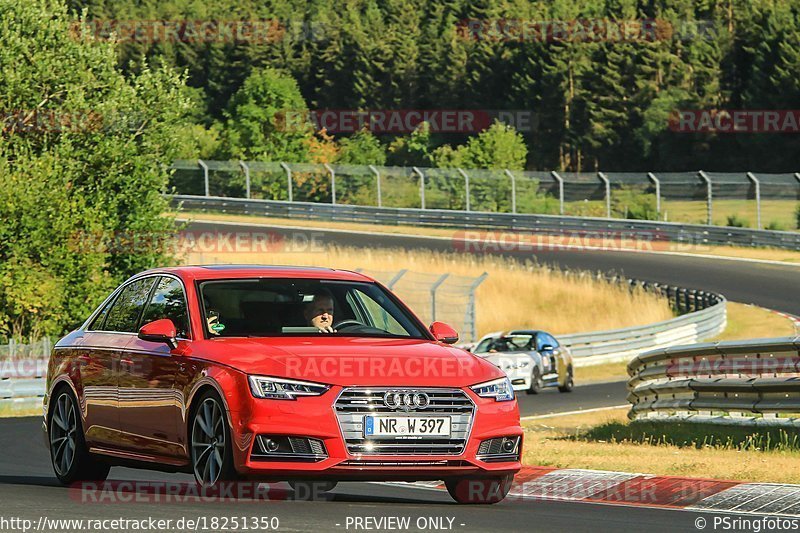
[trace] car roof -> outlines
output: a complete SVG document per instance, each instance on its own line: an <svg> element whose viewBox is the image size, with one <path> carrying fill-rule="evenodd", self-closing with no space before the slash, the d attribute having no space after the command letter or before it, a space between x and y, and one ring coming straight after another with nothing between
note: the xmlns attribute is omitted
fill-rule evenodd
<svg viewBox="0 0 800 533"><path fill-rule="evenodd" d="M151 269L138 275L165 273L176 275L186 280L203 280L249 278L257 277L262 278L292 278L321 279L347 281L374 282L372 278L358 272L320 267L276 265L248 265L217 264L213 265L182 266Z"/></svg>

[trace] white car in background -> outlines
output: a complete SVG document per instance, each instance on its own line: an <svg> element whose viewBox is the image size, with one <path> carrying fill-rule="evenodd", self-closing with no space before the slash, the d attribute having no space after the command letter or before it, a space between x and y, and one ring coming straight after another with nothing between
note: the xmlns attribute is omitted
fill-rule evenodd
<svg viewBox="0 0 800 533"><path fill-rule="evenodd" d="M515 391L525 391L530 394L536 394L549 387L557 387L560 392L571 392L574 386L574 377L572 356L568 349L560 344L555 337L546 332L537 330L511 330L513 331L491 333L481 338L472 351L476 355L480 356L504 371L511 381Z"/></svg>

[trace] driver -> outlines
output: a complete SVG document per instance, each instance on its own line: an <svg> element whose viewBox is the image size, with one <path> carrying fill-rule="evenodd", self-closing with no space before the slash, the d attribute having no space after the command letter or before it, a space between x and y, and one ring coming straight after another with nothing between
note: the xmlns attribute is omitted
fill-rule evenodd
<svg viewBox="0 0 800 533"><path fill-rule="evenodd" d="M334 312L334 301L331 293L325 289L320 289L313 293L313 299L305 305L304 316L309 326L317 328L319 332L328 333L335 333L336 329L333 329Z"/></svg>

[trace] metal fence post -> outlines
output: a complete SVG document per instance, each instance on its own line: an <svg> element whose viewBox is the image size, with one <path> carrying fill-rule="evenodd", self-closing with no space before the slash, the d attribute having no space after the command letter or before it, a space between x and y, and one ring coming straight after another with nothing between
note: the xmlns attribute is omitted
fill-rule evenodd
<svg viewBox="0 0 800 533"><path fill-rule="evenodd" d="M484 272L479 277L474 280L469 289L469 297L467 309L467 317L466 324L468 324L470 329L469 338L469 342L474 342L476 339L476 303L475 292L479 285L488 277L488 273Z"/></svg>
<svg viewBox="0 0 800 533"><path fill-rule="evenodd" d="M449 273L445 273L433 283L430 290L431 302L431 313L432 321L436 321L436 292L441 284L449 277Z"/></svg>
<svg viewBox="0 0 800 533"><path fill-rule="evenodd" d="M408 270L406 269L402 269L388 282L387 287L389 290L393 289L394 285L406 274Z"/></svg>
<svg viewBox="0 0 800 533"><path fill-rule="evenodd" d="M284 162L279 163L283 169L284 168L287 174L287 183L288 201L291 202L293 201L293 191L292 176L292 172L289 166Z"/></svg>
<svg viewBox="0 0 800 533"><path fill-rule="evenodd" d="M465 189L466 211L471 211L470 196L470 183L468 174L461 168L457 168L457 171L463 176L465 184Z"/></svg>
<svg viewBox="0 0 800 533"><path fill-rule="evenodd" d="M515 177L510 170L506 169L504 171L506 175L510 178L511 182L511 199L512 213L516 213L516 182Z"/></svg>
<svg viewBox="0 0 800 533"><path fill-rule="evenodd" d="M607 218L611 218L611 194L610 181L607 177L603 172L597 172L598 177L604 184L605 189L606 211Z"/></svg>
<svg viewBox="0 0 800 533"><path fill-rule="evenodd" d="M551 171L551 175L556 179L559 185L559 203L560 207L559 211L561 215L564 215L564 181L562 177L555 171Z"/></svg>
<svg viewBox="0 0 800 533"><path fill-rule="evenodd" d="M702 170L697 173L707 186L707 224L712 226L712 205L713 201L712 190L712 182L709 176Z"/></svg>
<svg viewBox="0 0 800 533"><path fill-rule="evenodd" d="M239 160L239 165L243 170L245 175L246 189L246 198L249 199L251 198L251 182L249 168L244 161Z"/></svg>
<svg viewBox="0 0 800 533"><path fill-rule="evenodd" d="M419 176L420 182L420 195L421 209L425 209L425 177L423 173L420 169L416 167L412 167L412 170Z"/></svg>
<svg viewBox="0 0 800 533"><path fill-rule="evenodd" d="M209 171L208 167L202 160L198 159L198 165L203 169L204 179L204 188L205 196L208 197L210 196L209 175Z"/></svg>
<svg viewBox="0 0 800 533"><path fill-rule="evenodd" d="M329 171L331 180L331 193L332 203L334 206L337 202L336 191L336 185L335 172L333 168L329 164L325 163L324 167Z"/></svg>
<svg viewBox="0 0 800 533"><path fill-rule="evenodd" d="M382 207L382 201L381 184L380 173L374 165L369 165L370 170L374 173L376 178L377 194L377 203L378 207Z"/></svg>
<svg viewBox="0 0 800 533"><path fill-rule="evenodd" d="M660 219L661 209L661 200L660 181L653 172L648 172L647 175L649 179L653 182L655 186L656 196L656 209L658 218Z"/></svg>
<svg viewBox="0 0 800 533"><path fill-rule="evenodd" d="M747 172L747 177L754 183L755 189L755 198L757 210L757 229L762 229L761 204L760 182L756 176L751 172Z"/></svg>

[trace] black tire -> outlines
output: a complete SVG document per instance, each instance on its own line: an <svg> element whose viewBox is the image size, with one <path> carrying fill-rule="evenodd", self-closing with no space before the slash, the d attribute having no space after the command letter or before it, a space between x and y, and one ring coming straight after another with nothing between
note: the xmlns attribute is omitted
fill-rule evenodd
<svg viewBox="0 0 800 533"><path fill-rule="evenodd" d="M558 387L559 392L564 393L568 393L573 391L574 385L573 370L570 365L567 370L567 379L564 385Z"/></svg>
<svg viewBox="0 0 800 533"><path fill-rule="evenodd" d="M196 400L189 426L190 459L192 471L196 482L203 487L212 487L221 482L233 481L239 478L238 474L233 466L232 441L223 403L216 391L207 390Z"/></svg>
<svg viewBox="0 0 800 533"><path fill-rule="evenodd" d="M77 401L71 390L63 387L54 394L48 420L48 433L51 462L54 472L60 483L68 485L78 482L87 481L101 482L107 479L111 466L89 453L86 443Z"/></svg>
<svg viewBox="0 0 800 533"><path fill-rule="evenodd" d="M533 367L531 384L529 388L526 392L528 394L538 394L542 391L543 387L543 382L540 371L538 365Z"/></svg>
<svg viewBox="0 0 800 533"><path fill-rule="evenodd" d="M460 504L494 504L503 500L507 495L512 485L513 479L512 475L497 477L469 478L460 478L445 480L445 484L448 492L454 500Z"/></svg>
<svg viewBox="0 0 800 533"><path fill-rule="evenodd" d="M327 493L331 491L338 485L338 481L334 481L320 480L316 481L298 480L290 480L289 482L294 492L294 498L297 500L322 500L327 499Z"/></svg>

